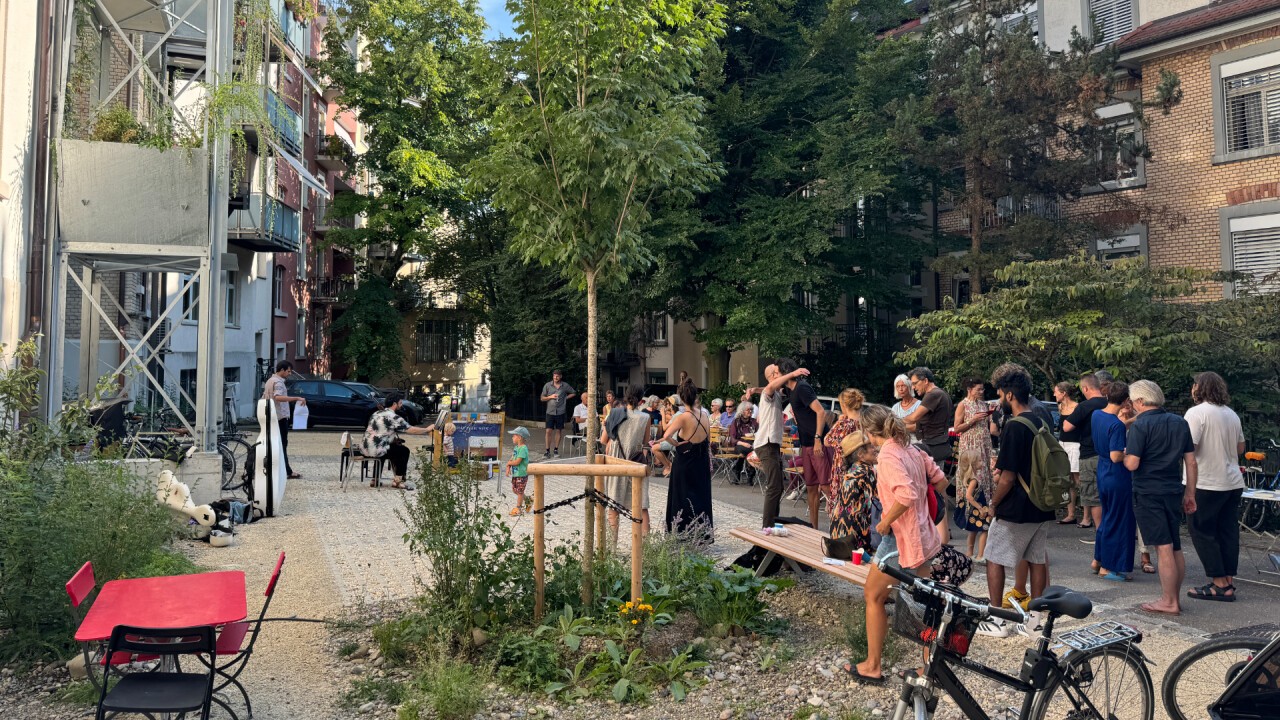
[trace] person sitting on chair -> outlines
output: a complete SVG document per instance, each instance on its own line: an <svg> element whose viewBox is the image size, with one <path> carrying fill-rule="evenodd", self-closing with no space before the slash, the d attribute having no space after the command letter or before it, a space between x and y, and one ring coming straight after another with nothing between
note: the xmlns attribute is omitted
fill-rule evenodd
<svg viewBox="0 0 1280 720"><path fill-rule="evenodd" d="M364 456L371 458L384 458L390 463L393 473L392 487L403 490L412 488L406 485L405 479L409 459L411 452L399 435L401 433L413 435L428 435L435 430L434 424L427 427L412 426L403 418L397 414L403 403L403 395L399 392L391 392L385 398L384 409L377 412L370 418L361 446L361 451ZM377 479L371 482L371 487L376 487Z"/></svg>

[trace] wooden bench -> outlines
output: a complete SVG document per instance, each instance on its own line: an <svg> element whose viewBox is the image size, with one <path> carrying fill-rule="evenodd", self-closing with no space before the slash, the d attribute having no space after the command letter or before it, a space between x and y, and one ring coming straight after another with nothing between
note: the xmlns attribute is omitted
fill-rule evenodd
<svg viewBox="0 0 1280 720"><path fill-rule="evenodd" d="M784 537L763 534L760 529L742 527L731 529L730 536L766 550L766 555L757 567L757 575L761 575L776 557L781 557L797 574L801 572L800 563L841 579L860 585L865 585L869 569L869 564L853 565L847 557L842 565L831 565L823 563L822 540L826 535L819 531L802 525L784 525L790 533Z"/></svg>

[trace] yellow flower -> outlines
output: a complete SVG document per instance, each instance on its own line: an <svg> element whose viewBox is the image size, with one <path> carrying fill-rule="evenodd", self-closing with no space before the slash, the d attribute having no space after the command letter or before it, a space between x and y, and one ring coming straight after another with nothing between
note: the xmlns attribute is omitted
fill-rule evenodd
<svg viewBox="0 0 1280 720"><path fill-rule="evenodd" d="M633 619L632 621L631 619L631 624L635 625L638 624L639 620L637 619Z"/></svg>

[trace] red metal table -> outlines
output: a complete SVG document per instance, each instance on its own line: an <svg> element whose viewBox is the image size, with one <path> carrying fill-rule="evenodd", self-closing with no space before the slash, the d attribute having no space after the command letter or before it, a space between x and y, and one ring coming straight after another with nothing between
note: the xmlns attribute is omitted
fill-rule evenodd
<svg viewBox="0 0 1280 720"><path fill-rule="evenodd" d="M123 625L146 628L170 628L204 626L219 626L245 619L247 612L244 573L239 570L188 575L116 580L105 583L77 630L75 640L82 643L108 640L115 626Z"/></svg>

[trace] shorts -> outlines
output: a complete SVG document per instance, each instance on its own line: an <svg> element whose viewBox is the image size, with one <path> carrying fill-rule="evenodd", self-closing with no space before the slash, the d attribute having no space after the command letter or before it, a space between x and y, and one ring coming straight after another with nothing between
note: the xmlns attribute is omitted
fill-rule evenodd
<svg viewBox="0 0 1280 720"><path fill-rule="evenodd" d="M1089 458L1082 458L1079 462L1079 475L1078 502L1083 507L1101 507L1099 492L1097 488L1097 471L1099 459L1096 455Z"/></svg>
<svg viewBox="0 0 1280 720"><path fill-rule="evenodd" d="M830 485L830 471L833 453L832 449L822 446L820 450L816 452L811 444L802 448L800 453L800 457L803 477L806 487Z"/></svg>
<svg viewBox="0 0 1280 720"><path fill-rule="evenodd" d="M565 425L566 417L565 413L559 414L547 414L545 420L547 430L563 430Z"/></svg>
<svg viewBox="0 0 1280 720"><path fill-rule="evenodd" d="M896 537L891 534L882 537L877 547L873 556L873 564L877 564L890 554L898 552L898 547L896 541ZM912 574L919 574L916 569L930 564L933 559L929 559L912 568L903 568L900 562L900 555L895 555L892 559L888 560L887 565Z"/></svg>
<svg viewBox="0 0 1280 720"><path fill-rule="evenodd" d="M1180 526L1183 516L1183 497L1181 493L1174 494L1164 493L1160 494L1140 493L1134 492L1134 510L1136 521L1145 545L1149 546L1172 545L1175 551L1181 551Z"/></svg>
<svg viewBox="0 0 1280 720"><path fill-rule="evenodd" d="M525 493L528 480L528 476L511 476L511 485L514 494L521 495Z"/></svg>
<svg viewBox="0 0 1280 720"><path fill-rule="evenodd" d="M670 442L666 440L662 440L659 445L658 449L662 452L667 453L671 453L676 447Z"/></svg>
<svg viewBox="0 0 1280 720"><path fill-rule="evenodd" d="M1080 473L1080 456L1081 452L1080 443L1076 442L1062 442L1061 446L1067 454L1070 462L1070 472L1075 473Z"/></svg>
<svg viewBox="0 0 1280 720"><path fill-rule="evenodd" d="M1022 560L1035 564L1047 564L1046 542L1048 533L1049 522L1015 523L997 518L990 525L985 553L988 561L1008 568L1014 568Z"/></svg>

